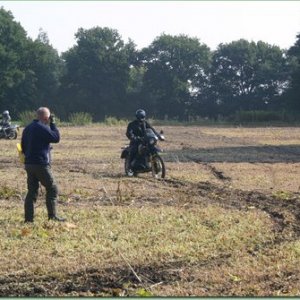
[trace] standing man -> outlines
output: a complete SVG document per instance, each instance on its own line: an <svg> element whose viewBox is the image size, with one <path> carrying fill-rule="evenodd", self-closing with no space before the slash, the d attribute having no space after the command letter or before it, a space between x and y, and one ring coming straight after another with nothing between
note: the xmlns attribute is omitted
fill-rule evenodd
<svg viewBox="0 0 300 300"><path fill-rule="evenodd" d="M34 218L34 203L37 199L38 196L39 182L46 188L46 205L48 213L48 220L65 221L65 219L57 216L56 205L58 194L58 189L53 177L51 170L50 147L50 143L58 143L60 140L60 134L55 124L54 116L50 114L50 110L45 107L40 107L37 111L37 119L34 120L24 129L21 140L22 150L25 156L25 169L27 173L27 185L28 191L25 200L25 222L33 222Z"/></svg>

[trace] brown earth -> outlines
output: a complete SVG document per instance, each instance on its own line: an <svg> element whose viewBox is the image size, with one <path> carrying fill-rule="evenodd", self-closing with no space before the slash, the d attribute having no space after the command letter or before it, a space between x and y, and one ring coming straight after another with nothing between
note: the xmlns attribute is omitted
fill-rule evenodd
<svg viewBox="0 0 300 300"><path fill-rule="evenodd" d="M84 149L78 146L78 142L91 141L91 137L84 134L73 139L71 129L63 129L67 139L57 146L57 156L54 167L59 184L63 188L61 194L66 200L59 203L63 211L71 207L117 206L124 207L172 206L188 209L213 205L230 211L234 210L241 211L258 210L267 214L273 224L274 240L266 242L263 246L264 253L273 252L274 246L299 240L300 234L300 128L229 128L165 127L164 131L167 138L164 157L167 167L167 177L163 180L155 180L145 174L136 178L128 179L123 176L122 163L119 159L119 149L126 140L118 136L124 129L112 130L108 128L102 128L102 136L97 145L90 144L95 150L103 146L103 157L89 153L88 157L70 155L66 157L62 155L72 146L70 153L77 147L84 153ZM175 296L256 296L299 295L300 275L298 266L291 266L280 273L263 270L258 271L255 275L249 273L242 285L238 279L226 283L217 275L219 270L230 270L230 252L200 262L190 263L181 260L147 265L124 264L102 269L92 268L66 274L62 277L9 274L0 276L0 296L128 296L135 295L137 289L154 291L155 295ZM21 199L25 192L24 173L8 153L0 158L0 170L4 175L7 170L23 175L17 180L11 181L10 175L6 176L1 185L19 189L20 193L1 199L1 208L8 209L22 206ZM249 260L255 260L263 248L258 248L249 251ZM110 139L118 141L114 145L109 144ZM107 143L107 149L102 145ZM111 153L109 147L114 147Z"/></svg>

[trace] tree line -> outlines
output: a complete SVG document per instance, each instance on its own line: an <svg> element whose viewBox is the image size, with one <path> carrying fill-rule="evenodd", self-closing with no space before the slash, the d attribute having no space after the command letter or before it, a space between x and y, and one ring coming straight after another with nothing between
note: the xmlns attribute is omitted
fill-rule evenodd
<svg viewBox="0 0 300 300"><path fill-rule="evenodd" d="M36 39L30 39L21 24L14 20L13 14L2 7L0 11L0 110L8 109L16 119L21 111L33 110L40 106L49 106L63 121L73 112L85 112L91 114L95 121L102 121L107 115L119 118L131 118L137 108L144 108L150 116L157 119L168 119L187 120L198 117L215 119L221 116L227 118L240 111L285 111L300 114L300 34L295 37L296 43L289 49L284 49L261 41L255 42L242 39L225 44L221 44L213 51L198 39L184 34L176 35L160 34L148 47L138 50L132 39L125 43L117 30L105 27L96 27L89 29L79 28L75 35L76 41L75 45L67 51L59 55L57 50L53 48L46 33L41 29Z"/></svg>

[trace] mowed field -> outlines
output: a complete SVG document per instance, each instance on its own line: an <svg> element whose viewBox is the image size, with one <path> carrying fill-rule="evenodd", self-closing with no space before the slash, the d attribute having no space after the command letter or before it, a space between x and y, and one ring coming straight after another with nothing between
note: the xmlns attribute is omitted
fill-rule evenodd
<svg viewBox="0 0 300 300"><path fill-rule="evenodd" d="M125 178L123 168L124 161L120 159L121 147L127 144L124 127L109 127L95 125L87 127L61 127L61 143L52 145L53 172L59 187L58 213L69 220L65 223L57 223L47 220L44 189L40 187L40 196L36 204L35 221L33 225L23 224L23 200L26 194L26 173L17 158L16 141L1 140L0 173L0 296L296 296L300 296L300 128L243 128L156 126L158 130L163 129L166 141L160 143L167 169L166 180L154 180L150 174L142 174L135 178Z"/></svg>

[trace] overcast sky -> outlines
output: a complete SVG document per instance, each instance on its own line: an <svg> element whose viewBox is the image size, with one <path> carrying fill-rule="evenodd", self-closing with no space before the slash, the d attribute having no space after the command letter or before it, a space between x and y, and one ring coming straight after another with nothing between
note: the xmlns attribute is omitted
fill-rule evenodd
<svg viewBox="0 0 300 300"><path fill-rule="evenodd" d="M60 52L66 51L76 43L74 35L80 27L87 29L97 26L116 29L126 43L130 37L139 49L149 46L154 39L162 33L174 35L183 34L198 38L213 50L221 43L227 43L242 38L256 42L260 40L287 49L295 43L297 34L300 33L300 1L0 1L0 6L11 11L16 20L20 23L30 37L36 38L41 27L47 33L51 44Z"/></svg>

